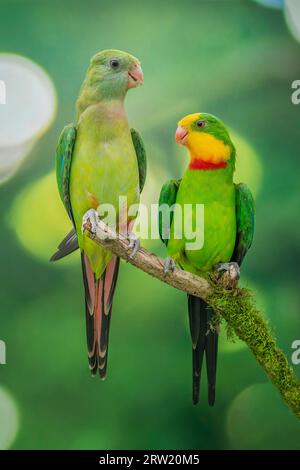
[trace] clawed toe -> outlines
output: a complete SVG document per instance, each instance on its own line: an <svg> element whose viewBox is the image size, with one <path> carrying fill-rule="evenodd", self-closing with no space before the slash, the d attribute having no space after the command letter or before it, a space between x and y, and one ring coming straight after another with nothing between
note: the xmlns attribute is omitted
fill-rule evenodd
<svg viewBox="0 0 300 470"><path fill-rule="evenodd" d="M175 263L174 259L170 257L167 257L164 261L164 273L166 274L170 271L172 271L173 272L176 266Z"/></svg>
<svg viewBox="0 0 300 470"><path fill-rule="evenodd" d="M230 278L232 281L236 281L239 280L240 276L240 268L237 262L227 262L225 263L218 263L215 268L217 272L226 272L229 274Z"/></svg>
<svg viewBox="0 0 300 470"><path fill-rule="evenodd" d="M136 236L134 233L131 232L127 234L127 237L129 241L129 248L131 248L131 253L129 257L129 259L133 259L140 248L140 241Z"/></svg>
<svg viewBox="0 0 300 470"><path fill-rule="evenodd" d="M84 215L82 221L82 225L81 230L83 234L87 229L90 233L91 232L95 237L96 233L99 219L98 214L95 209L89 209Z"/></svg>

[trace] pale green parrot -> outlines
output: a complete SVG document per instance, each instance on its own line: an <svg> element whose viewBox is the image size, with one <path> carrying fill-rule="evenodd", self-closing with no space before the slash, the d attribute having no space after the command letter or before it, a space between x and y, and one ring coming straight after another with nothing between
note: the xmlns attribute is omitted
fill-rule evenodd
<svg viewBox="0 0 300 470"><path fill-rule="evenodd" d="M127 197L127 208L138 202L146 179L146 157L143 143L138 133L129 127L124 105L124 100L128 90L143 83L143 73L138 59L127 53L116 50L106 50L96 54L91 61L77 101L77 123L65 127L60 137L56 154L56 168L59 193L74 227L60 245L52 260L57 260L77 249L78 245L81 251L83 277L85 292L87 339L89 365L93 376L98 372L101 378L105 378L107 365L108 341L113 298L119 267L119 259L90 239L82 227L84 215L88 216L94 230L101 204L112 204L119 218L119 196ZM133 222L125 213L120 216L128 226L116 228L130 231Z"/></svg>

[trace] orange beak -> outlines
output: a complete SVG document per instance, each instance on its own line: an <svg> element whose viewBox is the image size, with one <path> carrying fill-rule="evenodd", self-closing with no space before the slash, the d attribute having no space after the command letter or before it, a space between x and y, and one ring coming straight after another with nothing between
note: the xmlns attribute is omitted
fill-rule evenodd
<svg viewBox="0 0 300 470"><path fill-rule="evenodd" d="M188 131L185 127L181 126L178 126L175 135L175 139L177 143L184 145L187 143Z"/></svg>
<svg viewBox="0 0 300 470"><path fill-rule="evenodd" d="M140 65L139 64L135 64L128 72L128 88L134 88L143 83L144 79L144 77L142 69Z"/></svg>

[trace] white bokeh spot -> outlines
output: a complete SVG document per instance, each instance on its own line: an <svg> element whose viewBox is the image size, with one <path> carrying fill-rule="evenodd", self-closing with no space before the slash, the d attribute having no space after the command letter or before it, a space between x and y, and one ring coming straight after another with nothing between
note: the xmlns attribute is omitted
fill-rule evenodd
<svg viewBox="0 0 300 470"><path fill-rule="evenodd" d="M48 128L54 117L56 108L56 95L54 87L51 80L42 68L27 58L13 54L0 54L0 82L5 85L2 87L2 96L4 103L0 105L0 183L4 181L13 175L29 153L36 141ZM5 89L5 97L3 94Z"/></svg>
<svg viewBox="0 0 300 470"><path fill-rule="evenodd" d="M300 1L298 0L286 0L285 3L285 17L287 24L288 27L291 33L298 42L300 42ZM294 77L297 78L299 77Z"/></svg>
<svg viewBox="0 0 300 470"><path fill-rule="evenodd" d="M0 414L1 418L0 423L0 449L2 450L9 449L12 445L17 435L19 428L19 417L17 408L15 402L13 398L7 390L0 386Z"/></svg>

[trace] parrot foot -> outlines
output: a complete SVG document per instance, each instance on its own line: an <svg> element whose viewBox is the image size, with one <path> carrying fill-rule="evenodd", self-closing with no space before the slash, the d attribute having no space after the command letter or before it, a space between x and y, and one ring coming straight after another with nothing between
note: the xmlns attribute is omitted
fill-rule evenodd
<svg viewBox="0 0 300 470"><path fill-rule="evenodd" d="M164 261L164 274L166 274L170 271L173 272L176 266L174 259L170 257L166 257Z"/></svg>
<svg viewBox="0 0 300 470"><path fill-rule="evenodd" d="M127 234L127 238L129 242L129 243L128 247L132 250L130 255L129 258L130 260L133 259L140 248L140 241L133 232L128 232Z"/></svg>
<svg viewBox="0 0 300 470"><path fill-rule="evenodd" d="M219 272L226 272L232 282L237 282L240 278L240 268L237 262L227 262L225 263L218 263L215 267L216 271Z"/></svg>
<svg viewBox="0 0 300 470"><path fill-rule="evenodd" d="M84 215L82 221L82 225L81 230L83 234L85 230L89 230L95 237L98 224L99 217L97 211L94 209L89 209Z"/></svg>

